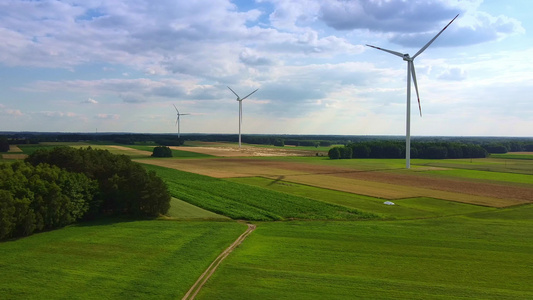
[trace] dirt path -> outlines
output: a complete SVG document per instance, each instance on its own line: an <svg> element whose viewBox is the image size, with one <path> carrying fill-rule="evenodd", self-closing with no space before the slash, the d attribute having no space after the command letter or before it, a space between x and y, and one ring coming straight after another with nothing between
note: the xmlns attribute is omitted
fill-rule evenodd
<svg viewBox="0 0 533 300"><path fill-rule="evenodd" d="M194 299L203 286L215 271L223 260L238 246L242 243L247 236L256 228L256 225L248 224L248 229L242 234L224 251L216 258L198 279L185 295L182 300Z"/></svg>

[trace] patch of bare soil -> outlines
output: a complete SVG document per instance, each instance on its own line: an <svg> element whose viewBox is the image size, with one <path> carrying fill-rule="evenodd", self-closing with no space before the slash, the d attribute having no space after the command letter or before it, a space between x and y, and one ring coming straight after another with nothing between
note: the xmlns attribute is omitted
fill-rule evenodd
<svg viewBox="0 0 533 300"><path fill-rule="evenodd" d="M7 159L24 159L28 156L25 154L21 154L17 153L19 154L2 154L2 158Z"/></svg>
<svg viewBox="0 0 533 300"><path fill-rule="evenodd" d="M10 153L14 153L23 152L17 145L10 145L10 149L7 151Z"/></svg>
<svg viewBox="0 0 533 300"><path fill-rule="evenodd" d="M152 152L148 151L140 150L122 146L114 145L110 145L107 147L113 148L118 150L127 152L133 154L151 156L152 154Z"/></svg>
<svg viewBox="0 0 533 300"><path fill-rule="evenodd" d="M409 192L409 187L440 191L467 195L460 197L462 201L470 195L474 197L486 197L512 200L507 205L529 202L533 202L533 187L518 185L483 182L466 179L454 179L431 177L418 172L364 171L340 167L308 164L304 163L261 160L250 158L228 158L224 159L198 160L186 163L185 171L193 172L215 177L228 177L261 176L274 178L278 176L286 176L289 182L291 177L301 182L304 177L313 175L312 182L320 182L316 180L317 175L324 176L323 184L334 190L336 183L348 184L340 178L353 180L355 185L361 185L367 182L369 187L379 183L389 186L395 185L403 188L399 190L404 193ZM425 196L432 197L431 192L425 192ZM496 206L507 206L503 203L497 202ZM378 186L372 190L379 190ZM335 181L332 177L340 179ZM447 199L452 198L448 195Z"/></svg>
<svg viewBox="0 0 533 300"><path fill-rule="evenodd" d="M192 152L222 157L247 157L270 156L315 156L316 152L305 150L286 149L280 148L265 148L245 146L241 148L237 146L234 147L230 146L218 146L208 147L200 146L198 147L169 147L172 149Z"/></svg>
<svg viewBox="0 0 533 300"><path fill-rule="evenodd" d="M395 173L384 171L355 171L338 167L322 166L314 166L310 165L289 163L284 167L282 162L278 162L278 168L289 168L294 171L299 170L303 172L327 174L339 177L392 184L406 186L410 186L466 194L504 199L510 198L527 202L533 202L533 186L529 187L512 185L492 183L477 182L466 179L455 179L435 178L413 173Z"/></svg>

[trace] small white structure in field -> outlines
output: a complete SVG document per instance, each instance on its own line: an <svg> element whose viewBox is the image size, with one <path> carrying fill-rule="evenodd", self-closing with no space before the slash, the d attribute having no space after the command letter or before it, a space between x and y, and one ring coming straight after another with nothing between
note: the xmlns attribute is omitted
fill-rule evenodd
<svg viewBox="0 0 533 300"><path fill-rule="evenodd" d="M394 205L396 204L390 201L385 201L384 204L387 205Z"/></svg>

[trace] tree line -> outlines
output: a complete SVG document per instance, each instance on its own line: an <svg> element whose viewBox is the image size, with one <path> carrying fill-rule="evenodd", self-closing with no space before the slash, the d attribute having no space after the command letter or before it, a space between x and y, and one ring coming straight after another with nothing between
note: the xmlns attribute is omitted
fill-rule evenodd
<svg viewBox="0 0 533 300"><path fill-rule="evenodd" d="M167 212L170 206L170 195L164 182L153 172L148 172L139 164L132 162L130 158L124 155L115 155L106 150L96 150L89 147L77 149L68 147L59 147L51 150L39 150L28 156L24 162L17 162L10 164L0 164L0 239L14 237L25 236L37 231L47 230L64 226L82 219L91 219L106 216L154 217Z"/></svg>
<svg viewBox="0 0 533 300"><path fill-rule="evenodd" d="M179 140L176 134L118 133L64 133L52 132L48 133L36 132L5 132L1 134L6 137L10 144L30 144L42 142L68 142L87 141L95 143L142 144L157 144L165 146L180 146L186 140L213 142L238 142L238 134L182 134ZM243 134L243 142L253 144L308 146L328 146L338 144L345 144L376 141L391 141L400 142L404 141L404 136L373 136L351 135L305 135L283 134ZM449 136L435 137L429 136L425 137L413 136L412 142L458 143L480 145L490 153L504 153L500 151L514 152L521 151L533 151L533 138L529 137L459 137Z"/></svg>
<svg viewBox="0 0 533 300"><path fill-rule="evenodd" d="M331 159L371 158L401 158L405 157L405 143L398 141L371 141L367 142L351 143L341 147L334 147L329 150L328 155ZM459 143L455 142L413 142L411 145L411 158L445 159L446 158L483 158L488 156L488 152L484 148L479 145Z"/></svg>

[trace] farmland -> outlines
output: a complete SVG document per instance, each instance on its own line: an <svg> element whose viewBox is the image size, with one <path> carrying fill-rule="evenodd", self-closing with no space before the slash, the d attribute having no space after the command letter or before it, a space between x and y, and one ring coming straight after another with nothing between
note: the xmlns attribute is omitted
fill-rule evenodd
<svg viewBox="0 0 533 300"><path fill-rule="evenodd" d="M85 291L98 284L109 298L180 298L217 255L245 230L245 226L230 219L251 221L258 227L221 265L198 294L197 299L467 299L533 299L531 270L533 266L533 160L496 157L469 160L412 160L413 169L405 171L403 159L330 160L322 157L278 156L260 152L237 152L229 156L210 148L236 148L227 144L209 146L204 143L189 147L179 147L174 158L150 158L152 146L92 145L127 155L154 171L166 182L173 197L169 213L158 220L144 221L87 223L0 244L2 274L0 282L21 281L16 285L0 283L0 292L19 298L33 298L44 295L48 298L60 298L76 290ZM79 292L79 298L99 298L104 296ZM205 153L188 151L202 146ZM396 205L383 205L384 200L392 200ZM54 282L64 282L58 290ZM144 263L135 263L140 257Z"/></svg>
<svg viewBox="0 0 533 300"><path fill-rule="evenodd" d="M358 210L301 197L269 190L256 188L249 186L200 175L149 165L147 170L155 170L157 174L165 180L172 195L177 198L211 211L228 216L234 219L259 220L313 219L334 219L344 220L349 219L353 220L375 218L375 214L365 213Z"/></svg>
<svg viewBox="0 0 533 300"><path fill-rule="evenodd" d="M48 299L71 298L88 299L179 298L186 292L196 279L217 255L245 230L246 226L235 222L213 222L136 221L94 222L34 235L19 240L0 243L0 293L3 299Z"/></svg>
<svg viewBox="0 0 533 300"><path fill-rule="evenodd" d="M514 220L500 220L498 214L485 214L481 220L474 214L469 217L455 217L412 221L320 222L265 223L259 225L254 233L217 272L200 294L200 299L220 298L225 299L378 299L532 299L533 287L529 284L533 264L532 223Z"/></svg>
<svg viewBox="0 0 533 300"><path fill-rule="evenodd" d="M349 160L349 164L343 165L344 161L334 161L322 158L307 158L303 162L301 157L292 161L285 158L281 160L273 159L239 158L221 158L206 160L139 160L135 161L162 166L219 178L252 177L264 177L274 179L282 178L282 181L308 185L385 199L397 199L419 197L426 197L494 207L503 207L532 202L533 196L533 185L528 174L504 173L498 174L491 171L484 171L478 170L474 174L463 171L448 172L446 177L442 173L451 168L428 166L426 161L422 162L425 166L420 166L412 171L396 168L392 169L388 168L392 164L390 159L386 166L381 166L379 160L365 160L362 169ZM374 169L368 168L373 161ZM487 161L488 166L493 162ZM458 173L466 176L457 176Z"/></svg>

